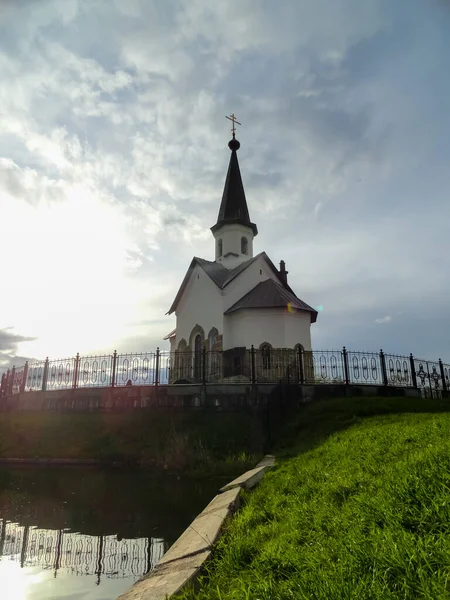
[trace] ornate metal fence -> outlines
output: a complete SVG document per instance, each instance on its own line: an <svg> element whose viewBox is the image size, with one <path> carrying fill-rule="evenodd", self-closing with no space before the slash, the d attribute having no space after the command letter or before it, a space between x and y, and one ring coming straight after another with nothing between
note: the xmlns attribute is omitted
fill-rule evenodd
<svg viewBox="0 0 450 600"><path fill-rule="evenodd" d="M429 397L433 397L440 396L442 392L450 390L449 373L450 375L450 366L446 364L443 364L441 360L437 361L429 361L414 359L414 366L415 386L419 388L424 396Z"/></svg>
<svg viewBox="0 0 450 600"><path fill-rule="evenodd" d="M344 347L338 351L322 350L306 351L299 345L293 349L272 349L266 345L262 348L239 348L223 351L183 351L167 352L161 351L131 354L117 354L86 356L78 355L64 359L41 361L8 370L1 378L1 398L24 392L39 390L57 390L98 387L145 386L155 386L169 384L204 384L246 382L253 384L260 383L369 385L419 388L424 396L439 396L450 390L450 365L440 361L417 360L413 355L406 356L376 352L351 351Z"/></svg>

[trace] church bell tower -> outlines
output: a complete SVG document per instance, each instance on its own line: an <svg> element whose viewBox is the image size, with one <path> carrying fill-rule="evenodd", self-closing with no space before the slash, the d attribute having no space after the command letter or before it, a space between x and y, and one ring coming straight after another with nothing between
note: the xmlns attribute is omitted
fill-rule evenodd
<svg viewBox="0 0 450 600"><path fill-rule="evenodd" d="M232 137L228 145L231 151L231 155L221 203L216 224L210 229L215 239L215 261L227 268L232 269L253 257L253 239L258 234L257 226L251 222L248 209L238 161L237 152L240 147L240 143L235 137L235 123L238 123L233 114L229 119L233 122Z"/></svg>

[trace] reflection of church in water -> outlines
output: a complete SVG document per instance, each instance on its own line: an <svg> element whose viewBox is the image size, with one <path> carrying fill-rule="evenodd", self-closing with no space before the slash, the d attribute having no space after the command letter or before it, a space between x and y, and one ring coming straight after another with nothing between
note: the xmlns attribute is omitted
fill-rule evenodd
<svg viewBox="0 0 450 600"><path fill-rule="evenodd" d="M132 577L137 578L152 570L167 549L167 543L161 538L119 539L116 535L94 536L72 532L66 529L52 530L20 525L2 519L0 523L0 559L3 557L20 562L21 567L30 567L37 566L43 569L52 569L56 578L60 571L73 575L87 575L96 576L98 585L102 577L118 579Z"/></svg>

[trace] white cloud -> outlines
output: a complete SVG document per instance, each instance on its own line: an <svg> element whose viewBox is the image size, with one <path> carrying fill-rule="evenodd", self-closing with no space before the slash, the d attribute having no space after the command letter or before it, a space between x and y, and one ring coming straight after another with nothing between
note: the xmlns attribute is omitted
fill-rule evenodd
<svg viewBox="0 0 450 600"><path fill-rule="evenodd" d="M375 319L375 323L380 324L384 324L388 323L392 321L392 317L390 316L386 316L381 318Z"/></svg>

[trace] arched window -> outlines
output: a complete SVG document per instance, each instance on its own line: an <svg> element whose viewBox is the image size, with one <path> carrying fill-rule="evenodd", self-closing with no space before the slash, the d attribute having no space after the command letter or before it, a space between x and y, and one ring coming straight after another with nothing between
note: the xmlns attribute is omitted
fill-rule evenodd
<svg viewBox="0 0 450 600"><path fill-rule="evenodd" d="M212 350L213 350L214 346L216 342L216 334L214 333L212 333L209 338L209 349Z"/></svg>
<svg viewBox="0 0 450 600"><path fill-rule="evenodd" d="M241 240L241 253L245 255L249 254L248 253L248 240L246 237L242 237Z"/></svg>
<svg viewBox="0 0 450 600"><path fill-rule="evenodd" d="M223 252L223 243L222 239L219 239L217 243L217 253L218 257L221 257Z"/></svg>
<svg viewBox="0 0 450 600"><path fill-rule="evenodd" d="M216 327L212 327L208 334L208 348L210 352L214 349L214 345L216 344L219 333Z"/></svg>
<svg viewBox="0 0 450 600"><path fill-rule="evenodd" d="M261 352L262 366L264 370L269 370L271 367L271 348L269 344L263 344L260 349L261 349Z"/></svg>
<svg viewBox="0 0 450 600"><path fill-rule="evenodd" d="M191 363L191 376L195 378L199 378L201 374L202 352L204 346L205 334L203 328L197 323L192 330L189 337L189 343L188 347L190 351Z"/></svg>

